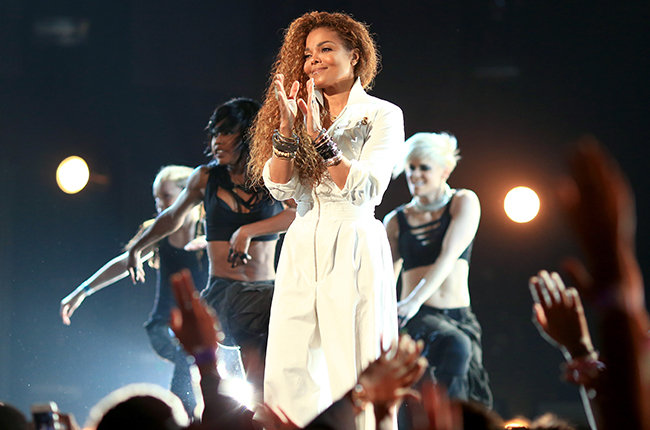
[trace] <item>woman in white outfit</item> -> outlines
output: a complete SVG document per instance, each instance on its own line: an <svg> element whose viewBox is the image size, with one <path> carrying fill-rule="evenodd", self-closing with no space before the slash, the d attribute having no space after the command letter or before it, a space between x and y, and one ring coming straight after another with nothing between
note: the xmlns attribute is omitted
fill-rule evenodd
<svg viewBox="0 0 650 430"><path fill-rule="evenodd" d="M285 34L284 42L272 72L273 81L268 89L265 101L254 125L250 170L278 200L294 199L297 203L297 216L287 233L280 257L271 312L265 381L265 400L271 407L280 409L299 426L305 425L328 405L353 387L361 370L379 355L382 342L387 346L397 335L396 301L389 244L381 222L374 218L374 207L380 203L404 144L403 116L398 106L366 94L376 74L378 61L375 45L365 25L342 13L310 12L295 20ZM370 428L373 424L371 413L360 414L359 428Z"/></svg>

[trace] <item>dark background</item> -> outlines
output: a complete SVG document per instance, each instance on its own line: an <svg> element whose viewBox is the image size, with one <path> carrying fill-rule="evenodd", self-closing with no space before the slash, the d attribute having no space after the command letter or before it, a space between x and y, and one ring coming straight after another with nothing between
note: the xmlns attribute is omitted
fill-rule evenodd
<svg viewBox="0 0 650 430"><path fill-rule="evenodd" d="M0 397L27 412L31 403L52 399L84 421L91 406L113 389L130 382L147 381L167 386L172 368L152 353L142 326L153 302L153 271L143 287L124 281L87 299L66 328L58 316L59 300L119 251L141 222L154 214L150 183L161 164L197 165L203 162L203 129L212 108L234 95L261 98L283 30L292 19L309 10L346 11L371 25L384 60L373 93L398 105L404 110L407 137L417 131L450 131L457 136L463 157L449 184L476 190L484 213L474 249L471 278L472 304L484 328L484 362L491 376L497 411L506 416L554 411L581 421L577 390L560 382L560 354L542 340L531 323L527 278L541 268L558 268L564 255L578 254L553 197L553 188L565 171L565 157L570 144L584 132L593 133L610 149L628 175L637 195L639 260L644 267L648 260L648 148L648 2L530 1L507 0L477 1L272 2L168 1L3 0L0 4L0 366ZM508 221L501 208L505 192L517 184L534 187L542 199L541 213L532 223L520 225ZM58 190L53 177L58 162L72 153L86 158L96 179L82 192L69 197ZM410 199L402 176L391 185L377 216Z"/></svg>

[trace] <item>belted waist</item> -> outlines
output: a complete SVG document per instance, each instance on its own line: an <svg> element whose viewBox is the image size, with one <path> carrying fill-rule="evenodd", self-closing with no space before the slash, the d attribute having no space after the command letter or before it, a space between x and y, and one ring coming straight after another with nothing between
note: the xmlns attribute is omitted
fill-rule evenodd
<svg viewBox="0 0 650 430"><path fill-rule="evenodd" d="M297 204L297 216L307 218L319 216L323 219L356 219L369 217L374 219L374 215L375 207L371 205L356 206L346 201L299 201Z"/></svg>

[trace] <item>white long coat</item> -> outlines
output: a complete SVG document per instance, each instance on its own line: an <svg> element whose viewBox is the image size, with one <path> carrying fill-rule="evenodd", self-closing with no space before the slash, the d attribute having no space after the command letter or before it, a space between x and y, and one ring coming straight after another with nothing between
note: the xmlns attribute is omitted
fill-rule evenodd
<svg viewBox="0 0 650 430"><path fill-rule="evenodd" d="M384 226L374 216L374 209L380 202L390 180L392 170L403 154L404 133L402 112L396 105L366 94L358 79L350 92L348 103L327 132L352 164L344 189L340 189L330 180L324 181L314 189L300 184L296 168L293 177L286 185L270 181L268 161L264 170L264 181L273 196L279 200L294 199L298 204L296 218L287 232L280 256L271 311L265 377L265 402L274 408L280 407L298 426L304 426L323 410L353 387L360 372L379 355L382 341L386 346L397 337L395 284L391 254ZM372 422L371 412L357 420L359 428L370 426Z"/></svg>

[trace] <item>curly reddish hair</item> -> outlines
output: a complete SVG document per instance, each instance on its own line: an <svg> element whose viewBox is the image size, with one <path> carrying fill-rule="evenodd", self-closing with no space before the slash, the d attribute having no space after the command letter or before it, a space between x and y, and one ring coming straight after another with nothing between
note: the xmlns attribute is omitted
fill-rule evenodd
<svg viewBox="0 0 650 430"><path fill-rule="evenodd" d="M309 78L303 71L304 61L304 52L307 36L313 29L325 27L337 32L348 50L357 50L360 58L354 68L354 78L359 78L364 89L370 89L379 68L379 52L366 24L355 20L349 14L321 12L314 11L306 13L293 21L284 34L284 40L269 76L269 83L262 107L251 128L252 139L251 143L249 169L250 180L257 184L262 183L262 171L265 163L272 155L272 134L279 126L279 109L273 86L273 80L276 74L284 74L285 89L288 93L293 82L297 81L301 83L297 98L307 99L306 83ZM297 152L294 166L298 169L300 182L314 186L320 182L327 170L324 162L311 144L302 144L310 141L303 122L302 114L298 113L294 126L294 131L299 137L301 141Z"/></svg>

